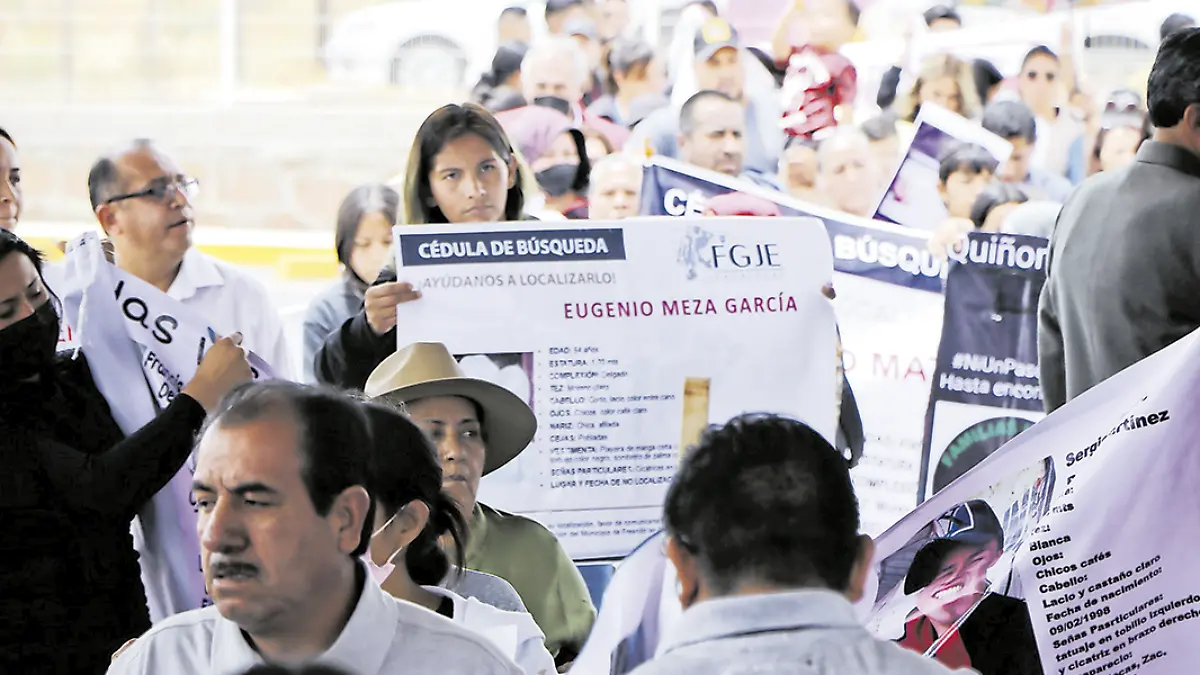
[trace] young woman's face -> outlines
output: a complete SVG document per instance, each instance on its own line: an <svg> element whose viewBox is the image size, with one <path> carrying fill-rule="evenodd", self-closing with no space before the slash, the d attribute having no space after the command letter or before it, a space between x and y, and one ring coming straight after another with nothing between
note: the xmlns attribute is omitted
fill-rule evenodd
<svg viewBox="0 0 1200 675"><path fill-rule="evenodd" d="M923 83L917 93L921 104L932 103L956 113L962 113L962 96L957 82L953 77L943 76Z"/></svg>
<svg viewBox="0 0 1200 675"><path fill-rule="evenodd" d="M485 139L473 133L468 133L445 143L441 150L434 158L428 177L432 198L450 223L483 222L498 222L504 219L508 192L513 186L516 175L515 168L505 161Z"/></svg>
<svg viewBox="0 0 1200 675"><path fill-rule="evenodd" d="M1099 158L1101 170L1105 172L1122 168L1133 163L1142 140L1142 134L1140 130L1129 127L1116 127L1107 131L1100 149Z"/></svg>
<svg viewBox="0 0 1200 675"><path fill-rule="evenodd" d="M360 279L369 284L373 282L386 262L392 243L392 225L383 214L375 212L363 215L359 222L349 260L351 269Z"/></svg>

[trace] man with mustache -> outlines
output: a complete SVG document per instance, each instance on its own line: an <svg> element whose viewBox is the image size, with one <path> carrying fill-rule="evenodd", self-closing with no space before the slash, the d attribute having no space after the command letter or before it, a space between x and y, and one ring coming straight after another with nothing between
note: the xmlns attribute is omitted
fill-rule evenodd
<svg viewBox="0 0 1200 675"><path fill-rule="evenodd" d="M356 673L379 675L454 673L519 675L522 671L487 639L433 612L390 596L371 578L361 557L368 549L373 523L372 499L366 488L370 466L367 450L373 442L366 414L355 400L325 390L278 380L235 389L210 417L198 443L192 495L197 506L202 570L215 606L184 612L158 624L114 659L109 675L238 673L262 663L334 665Z"/></svg>
<svg viewBox="0 0 1200 675"><path fill-rule="evenodd" d="M915 595L916 609L905 625L905 635L898 641L901 646L924 654L940 640L944 640L932 657L952 668L972 668L982 675L1041 675L1042 671L1026 604L1022 601L989 591L988 570L998 562L1004 551L1004 532L996 515L984 500L972 500L957 506L935 522L935 538L917 551L904 582L905 595Z"/></svg>
<svg viewBox="0 0 1200 675"><path fill-rule="evenodd" d="M139 140L95 161L88 178L89 197L96 218L115 250L115 262L120 268L162 290L208 321L214 330L225 336L239 331L244 337L244 347L265 359L277 377L290 377L291 366L280 318L261 283L239 270L193 248L194 210L192 203L198 192L199 182L185 174L177 163L148 140Z"/></svg>

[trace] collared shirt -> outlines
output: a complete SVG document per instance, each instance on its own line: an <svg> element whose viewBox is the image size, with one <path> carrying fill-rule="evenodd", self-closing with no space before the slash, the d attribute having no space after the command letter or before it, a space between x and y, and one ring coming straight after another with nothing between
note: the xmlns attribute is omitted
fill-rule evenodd
<svg viewBox="0 0 1200 675"><path fill-rule="evenodd" d="M166 293L183 303L209 322L214 330L223 335L239 332L243 335L243 346L258 355L271 366L276 377L290 379L294 376L279 314L272 304L264 285L244 272L191 247L185 255L177 277Z"/></svg>
<svg viewBox="0 0 1200 675"><path fill-rule="evenodd" d="M368 579L363 583L359 600L347 624L332 646L313 661L346 670L357 675L416 675L454 673L521 675L521 668L501 653L491 641L423 607L393 598ZM161 622L140 638L109 667L108 675L238 675L264 660L250 645L238 625L222 616L215 606L181 613Z"/></svg>
<svg viewBox="0 0 1200 675"><path fill-rule="evenodd" d="M491 640L504 655L514 660L527 675L552 675L556 672L555 661L544 646L545 636L528 612L503 611L473 598L465 598L447 589L434 586L424 586L426 590L451 600L453 604L453 620L463 627Z"/></svg>
<svg viewBox="0 0 1200 675"><path fill-rule="evenodd" d="M973 675L972 671L952 671L936 662L874 637L858 621L852 606L842 595L822 590L801 591L728 597L703 601L686 610L660 646L656 658L633 671L634 675L736 675L740 673L786 673L790 675L944 675L951 673Z"/></svg>
<svg viewBox="0 0 1200 675"><path fill-rule="evenodd" d="M588 635L595 618L595 609L581 574L551 532L534 520L477 504L473 515L465 561L467 568L496 576L508 581L516 590L530 613L546 636L546 648L555 656L565 646L580 650Z"/></svg>

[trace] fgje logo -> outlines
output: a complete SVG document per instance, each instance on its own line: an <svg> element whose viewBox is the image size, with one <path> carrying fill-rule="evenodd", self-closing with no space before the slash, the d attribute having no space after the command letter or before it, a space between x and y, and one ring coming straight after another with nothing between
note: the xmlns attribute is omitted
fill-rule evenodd
<svg viewBox="0 0 1200 675"><path fill-rule="evenodd" d="M702 268L718 273L730 273L781 268L781 256L776 243L752 243L730 242L726 235L713 233L698 226L694 226L689 229L680 245L677 261L685 268L687 279L692 280L699 276Z"/></svg>

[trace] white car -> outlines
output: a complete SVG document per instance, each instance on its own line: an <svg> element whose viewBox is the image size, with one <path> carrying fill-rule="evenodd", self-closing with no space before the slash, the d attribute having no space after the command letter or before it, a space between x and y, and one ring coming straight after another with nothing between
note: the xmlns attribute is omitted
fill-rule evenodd
<svg viewBox="0 0 1200 675"><path fill-rule="evenodd" d="M352 13L334 26L324 50L325 64L332 80L341 83L372 85L391 85L420 89L469 88L488 69L497 47L496 28L500 13L508 6L526 6L535 29L542 24L542 7L539 3L508 0L402 0L371 7Z"/></svg>

